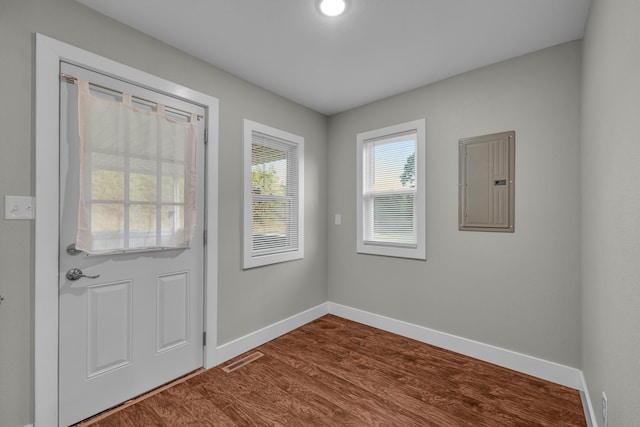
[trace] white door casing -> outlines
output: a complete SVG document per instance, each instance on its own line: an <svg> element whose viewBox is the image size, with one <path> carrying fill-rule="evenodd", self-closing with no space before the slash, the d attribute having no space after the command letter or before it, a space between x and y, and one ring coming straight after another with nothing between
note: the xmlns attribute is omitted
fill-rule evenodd
<svg viewBox="0 0 640 427"><path fill-rule="evenodd" d="M58 182L59 170L58 165L59 153L58 134L59 82L60 62L65 61L117 76L142 86L155 88L164 93L185 99L202 106L206 109L205 123L208 130L206 216L208 239L205 264L204 315L208 340L212 345L205 347L204 366L208 368L216 365L217 251L217 246L218 106L218 99L209 96L47 37L37 33L36 38L36 60L35 141L36 145L35 174L37 209L35 224L34 328L34 425L38 427L58 425L58 240L58 201L60 190Z"/></svg>

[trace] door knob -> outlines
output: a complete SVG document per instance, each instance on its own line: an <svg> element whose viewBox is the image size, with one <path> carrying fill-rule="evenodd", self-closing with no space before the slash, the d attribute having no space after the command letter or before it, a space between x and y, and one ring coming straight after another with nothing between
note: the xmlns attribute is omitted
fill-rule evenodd
<svg viewBox="0 0 640 427"><path fill-rule="evenodd" d="M84 275L81 269L75 268L71 268L66 274L66 278L71 281L74 281L79 279L83 277L91 279L95 279L100 277L100 275L88 276L90 275Z"/></svg>

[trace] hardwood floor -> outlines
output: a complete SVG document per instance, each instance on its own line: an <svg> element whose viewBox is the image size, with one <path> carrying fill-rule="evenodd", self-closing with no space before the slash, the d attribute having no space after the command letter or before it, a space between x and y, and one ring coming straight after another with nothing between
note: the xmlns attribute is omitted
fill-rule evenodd
<svg viewBox="0 0 640 427"><path fill-rule="evenodd" d="M257 351L263 353L262 357L229 373L224 372L221 367L213 368L93 423L92 427L115 426L443 426L554 426L587 426L578 391L330 315L327 315L231 361L227 365Z"/></svg>

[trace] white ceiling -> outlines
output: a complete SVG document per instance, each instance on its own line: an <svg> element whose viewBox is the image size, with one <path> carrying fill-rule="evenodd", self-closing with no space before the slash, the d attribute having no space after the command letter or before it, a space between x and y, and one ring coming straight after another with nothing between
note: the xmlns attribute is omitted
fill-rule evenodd
<svg viewBox="0 0 640 427"><path fill-rule="evenodd" d="M235 75L319 112L330 115L480 67L561 43L582 38L591 0L349 0L347 13L335 18L321 16L313 0L76 0L81 3Z"/></svg>

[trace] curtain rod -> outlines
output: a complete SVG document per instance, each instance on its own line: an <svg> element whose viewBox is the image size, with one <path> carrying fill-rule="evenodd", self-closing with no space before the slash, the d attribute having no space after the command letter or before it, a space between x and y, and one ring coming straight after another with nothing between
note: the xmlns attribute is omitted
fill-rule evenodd
<svg viewBox="0 0 640 427"><path fill-rule="evenodd" d="M66 80L67 84L75 84L78 79L77 77L64 73L60 73L60 77ZM109 91L118 93L123 94L123 92L118 90L97 84L90 81L90 85L104 89ZM189 115L193 113L173 107L167 106L167 108ZM157 105L158 103L154 101L139 97L136 97L137 99ZM198 121L204 117L201 114L196 115Z"/></svg>

